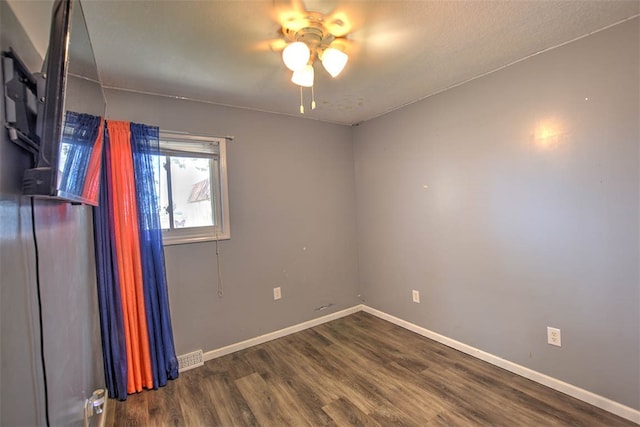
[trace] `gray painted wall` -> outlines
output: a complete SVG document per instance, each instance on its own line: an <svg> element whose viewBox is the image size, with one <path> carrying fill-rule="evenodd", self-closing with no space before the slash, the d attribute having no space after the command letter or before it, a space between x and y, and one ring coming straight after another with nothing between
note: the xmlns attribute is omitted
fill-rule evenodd
<svg viewBox="0 0 640 427"><path fill-rule="evenodd" d="M214 241L165 247L171 310L177 353L182 354L198 349L211 350L280 329L358 304L354 179L351 128L297 118L174 99L107 90L107 119L128 120L158 126L162 129L220 136L233 135L236 139L227 145L231 239L219 242L225 296L219 299ZM282 290L282 299L274 302L272 289L278 285ZM321 312L314 309L326 304L335 304ZM296 109L296 97L292 94L292 109Z"/></svg>
<svg viewBox="0 0 640 427"><path fill-rule="evenodd" d="M354 134L360 282L366 304L454 339L640 410L640 287L638 270L639 212L639 23L636 19L527 60L359 126ZM546 326L562 329L562 348L546 345ZM411 303L411 289L420 290L422 303ZM546 125L554 131L546 139L541 129Z"/></svg>
<svg viewBox="0 0 640 427"><path fill-rule="evenodd" d="M50 418L52 425L83 425L84 401L94 389L104 386L99 326L96 309L97 305L90 208L48 201L37 201L35 208L36 225L40 259L40 269L44 327L44 345L48 379ZM43 382L41 369L35 269L34 244L31 232L31 211L29 199L20 196L23 169L30 166L30 157L8 141L6 131L1 131L0 136L0 234L1 319L0 425L43 425L45 420ZM39 71L42 61L10 8L3 0L0 4L2 51L12 46L32 71ZM4 102L0 102L1 116L4 123Z"/></svg>
<svg viewBox="0 0 640 427"><path fill-rule="evenodd" d="M357 304L361 293L370 306L640 410L640 342L639 227L638 25L637 20L538 56L354 128L265 113L107 90L108 118L148 123L170 130L237 137L228 147L232 240L220 242L225 297L218 298L214 242L166 247L167 269L176 346L179 355L196 349L211 350ZM43 277L46 353L50 374L52 418L55 424L79 423L81 401L103 381L95 298L89 209L42 201L36 205ZM20 175L29 160L0 133L0 252L2 353L0 425L43 424L42 385L39 359L33 252L29 202L19 196ZM1 0L2 48L13 44L33 70L42 62L5 2ZM547 325L563 329L563 348L545 345ZM536 137L536 128L549 120L561 129L549 138ZM282 286L283 300L272 301L272 287ZM411 303L411 289L421 290L422 304ZM314 309L330 302L336 305L320 313Z"/></svg>

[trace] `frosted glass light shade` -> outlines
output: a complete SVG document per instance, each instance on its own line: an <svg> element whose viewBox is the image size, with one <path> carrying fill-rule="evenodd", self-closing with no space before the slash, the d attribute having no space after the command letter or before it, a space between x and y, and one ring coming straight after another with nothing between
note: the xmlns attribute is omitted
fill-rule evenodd
<svg viewBox="0 0 640 427"><path fill-rule="evenodd" d="M344 68L346 64L348 59L348 55L340 50L336 48L328 47L324 52L321 60L324 67L327 72L333 77L338 76Z"/></svg>
<svg viewBox="0 0 640 427"><path fill-rule="evenodd" d="M301 42L294 42L287 45L283 51L282 55L284 63L290 70L295 71L299 70L305 67L309 60L310 56L310 52L309 48L305 43Z"/></svg>
<svg viewBox="0 0 640 427"><path fill-rule="evenodd" d="M300 70L294 71L291 81L297 85L305 87L309 87L313 86L314 80L314 71L313 66L309 64Z"/></svg>

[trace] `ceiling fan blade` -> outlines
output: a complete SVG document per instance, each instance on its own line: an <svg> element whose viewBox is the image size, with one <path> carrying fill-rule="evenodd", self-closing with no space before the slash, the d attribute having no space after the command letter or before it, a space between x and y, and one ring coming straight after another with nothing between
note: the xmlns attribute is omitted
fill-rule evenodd
<svg viewBox="0 0 640 427"><path fill-rule="evenodd" d="M265 51L280 52L286 47L287 43L283 38L272 38L274 39L263 40L258 42L253 45L252 50L255 51Z"/></svg>
<svg viewBox="0 0 640 427"><path fill-rule="evenodd" d="M333 36L338 37L342 37L348 34L353 31L353 24L345 14L338 13L334 13L326 18L325 26Z"/></svg>
<svg viewBox="0 0 640 427"><path fill-rule="evenodd" d="M269 46L272 51L276 52L281 51L287 46L287 42L283 39L281 38L277 38L279 39L274 39L269 41Z"/></svg>
<svg viewBox="0 0 640 427"><path fill-rule="evenodd" d="M301 14L305 14L306 8L303 0L273 0L273 9L279 14L284 13Z"/></svg>
<svg viewBox="0 0 640 427"><path fill-rule="evenodd" d="M281 27L296 30L303 27L307 13L305 6L302 0L273 0L273 20L278 23Z"/></svg>
<svg viewBox="0 0 640 427"><path fill-rule="evenodd" d="M340 6L335 9L325 14L325 27L336 37L343 37L359 29L362 25L361 11L356 10L352 7L350 10L344 6Z"/></svg>
<svg viewBox="0 0 640 427"><path fill-rule="evenodd" d="M350 2L340 5L338 0L273 0L272 19L281 26L284 37L280 39L265 40L260 46L261 50L270 49L277 52L282 50L289 43L294 40L291 36L309 25L309 21L315 19L321 20L323 26L330 34L339 40L344 49L353 52L353 42L345 38L361 26L363 18L361 18L362 6L357 2Z"/></svg>
<svg viewBox="0 0 640 427"><path fill-rule="evenodd" d="M303 0L290 0L291 6L296 12L303 13L306 11L306 7Z"/></svg>

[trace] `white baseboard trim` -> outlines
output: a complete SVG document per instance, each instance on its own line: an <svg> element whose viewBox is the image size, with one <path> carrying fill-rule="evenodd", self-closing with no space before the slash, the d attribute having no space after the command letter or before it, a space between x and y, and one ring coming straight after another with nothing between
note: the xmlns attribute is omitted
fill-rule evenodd
<svg viewBox="0 0 640 427"><path fill-rule="evenodd" d="M517 364L434 332L401 319L365 305L359 306L364 311L375 316L388 321L406 329L494 365L583 401L636 423L640 424L640 411L591 392Z"/></svg>
<svg viewBox="0 0 640 427"><path fill-rule="evenodd" d="M358 305L336 312L314 319L266 334L210 351L204 352L204 360L207 361L241 350L279 338L310 328L311 328L330 321L353 314L362 310L363 305Z"/></svg>
<svg viewBox="0 0 640 427"><path fill-rule="evenodd" d="M621 404L612 400L517 364L437 333L368 306L361 304L340 311L237 343L209 351L204 353L204 360L208 361L238 351L301 331L361 311L368 313L423 336L526 378L583 401L636 423L640 424L640 411Z"/></svg>

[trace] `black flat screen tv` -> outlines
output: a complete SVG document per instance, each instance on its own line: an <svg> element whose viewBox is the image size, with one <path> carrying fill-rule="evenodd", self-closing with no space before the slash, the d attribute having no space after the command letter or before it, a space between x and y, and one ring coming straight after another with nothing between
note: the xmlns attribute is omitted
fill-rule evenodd
<svg viewBox="0 0 640 427"><path fill-rule="evenodd" d="M39 137L39 145L35 159L35 167L24 171L23 193L28 196L48 198L93 205L98 205L99 181L102 156L103 119L106 104L80 0L57 0L53 3L49 45L43 68L44 84L44 100L37 118L36 133Z"/></svg>

